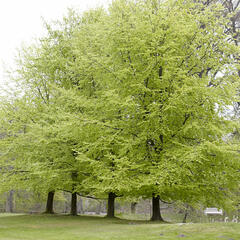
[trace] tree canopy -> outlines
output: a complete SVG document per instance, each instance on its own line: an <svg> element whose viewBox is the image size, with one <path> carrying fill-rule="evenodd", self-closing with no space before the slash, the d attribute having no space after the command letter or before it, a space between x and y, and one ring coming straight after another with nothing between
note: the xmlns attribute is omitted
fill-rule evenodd
<svg viewBox="0 0 240 240"><path fill-rule="evenodd" d="M48 35L39 40L36 44L22 50L14 80L20 87L21 93L13 99L7 99L1 103L1 129L3 136L0 143L1 161L1 185L7 188L11 186L23 188L27 186L40 191L66 190L100 197L108 195L113 200L120 196L139 197L168 200L178 200L191 203L198 202L223 206L236 190L239 183L239 167L238 146L231 143L229 135L235 126L226 113L229 106L236 102L239 84L238 65L234 57L239 50L234 41L234 37L225 30L231 21L223 14L224 8L218 3L209 5L196 1L116 0L105 10L100 8L79 14L72 10L63 20L52 25L46 24ZM159 220L159 216L155 216L152 220Z"/></svg>

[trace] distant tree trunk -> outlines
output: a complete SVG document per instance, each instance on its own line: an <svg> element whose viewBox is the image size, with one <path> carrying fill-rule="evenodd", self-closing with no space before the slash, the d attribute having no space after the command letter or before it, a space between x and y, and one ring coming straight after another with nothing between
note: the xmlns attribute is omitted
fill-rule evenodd
<svg viewBox="0 0 240 240"><path fill-rule="evenodd" d="M83 214L84 214L83 206L83 202L82 197L79 197L79 200L77 205L78 211L78 213Z"/></svg>
<svg viewBox="0 0 240 240"><path fill-rule="evenodd" d="M136 212L136 207L137 203L136 202L132 202L131 205L131 214L135 214Z"/></svg>
<svg viewBox="0 0 240 240"><path fill-rule="evenodd" d="M115 216L115 208L114 204L115 202L116 194L112 192L111 191L108 195L108 202L107 215L106 217L110 218L114 218Z"/></svg>
<svg viewBox="0 0 240 240"><path fill-rule="evenodd" d="M182 222L185 223L186 223L187 218L188 214L188 213L187 209L184 214L184 217Z"/></svg>
<svg viewBox="0 0 240 240"><path fill-rule="evenodd" d="M53 207L53 203L55 191L52 191L48 192L48 194L46 208L45 213L50 214L54 214Z"/></svg>
<svg viewBox="0 0 240 240"><path fill-rule="evenodd" d="M97 207L96 208L96 213L98 216L101 212L102 205L102 201L100 200Z"/></svg>
<svg viewBox="0 0 240 240"><path fill-rule="evenodd" d="M75 191L73 194L72 192L71 205L71 210L70 215L75 216L77 216L77 194Z"/></svg>
<svg viewBox="0 0 240 240"><path fill-rule="evenodd" d="M181 222L186 223L187 217L189 214L190 209L191 211L191 207L187 204L183 205L185 206L184 214L183 221Z"/></svg>
<svg viewBox="0 0 240 240"><path fill-rule="evenodd" d="M160 197L159 195L157 196L153 196L152 199L152 214L151 221L164 221L161 215L160 208Z"/></svg>
<svg viewBox="0 0 240 240"><path fill-rule="evenodd" d="M84 202L84 212L89 212L89 200L87 197Z"/></svg>
<svg viewBox="0 0 240 240"><path fill-rule="evenodd" d="M65 213L69 213L70 211L70 207L69 200L70 198L69 193L63 192L64 197L65 201L64 202L64 207L63 212Z"/></svg>
<svg viewBox="0 0 240 240"><path fill-rule="evenodd" d="M13 195L14 191L12 190L10 190L7 196L6 207L6 212L8 212L12 213L13 211Z"/></svg>
<svg viewBox="0 0 240 240"><path fill-rule="evenodd" d="M102 212L107 213L107 201L105 200L103 200L102 211Z"/></svg>

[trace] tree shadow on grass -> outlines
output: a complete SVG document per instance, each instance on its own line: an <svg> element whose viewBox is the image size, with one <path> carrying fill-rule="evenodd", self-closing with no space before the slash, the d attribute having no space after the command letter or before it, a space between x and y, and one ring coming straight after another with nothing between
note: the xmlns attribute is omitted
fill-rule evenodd
<svg viewBox="0 0 240 240"><path fill-rule="evenodd" d="M150 224L171 224L168 222L159 221L141 220L133 220L120 218L118 217L110 218L103 216L91 216L81 215L73 216L69 214L56 214L58 213L52 214L42 213L38 213L30 214L24 213L22 214L0 214L0 218L4 219L4 222L11 221L18 221L16 222L26 221L30 223L31 223L32 220L46 221L45 220L51 221L51 219L58 220L63 220L63 221L67 219L70 220L86 221L90 221L107 222L114 224L125 224L129 225Z"/></svg>

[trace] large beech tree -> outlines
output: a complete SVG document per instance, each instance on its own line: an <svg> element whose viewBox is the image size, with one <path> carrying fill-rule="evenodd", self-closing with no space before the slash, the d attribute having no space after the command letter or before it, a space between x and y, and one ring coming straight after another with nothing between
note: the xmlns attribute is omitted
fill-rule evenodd
<svg viewBox="0 0 240 240"><path fill-rule="evenodd" d="M125 119L119 110L119 116L123 125L121 136L128 135L125 146L128 150L124 159L129 172L135 172L135 176L129 184L133 190L135 184L135 193L147 197L153 197L153 213L152 220L162 220L159 211L159 199L180 199L184 201L195 200L220 204L224 202L226 194L230 196L228 191L234 186L238 175L236 168L238 163L234 152L226 143L224 136L230 132L230 126L223 113L232 102L238 79L236 72L237 66L233 60L233 56L237 50L231 39L225 32L227 19L222 17L223 8L217 4L206 6L200 3L189 2L129 1L114 1L109 10L109 14L97 27L102 31L93 39L94 46L105 46L89 53L85 51L85 57L98 64L95 69L101 72L101 78L106 82L107 90L118 94L121 104L128 103L131 107L125 107ZM104 121L114 126L115 121L111 118Z"/></svg>

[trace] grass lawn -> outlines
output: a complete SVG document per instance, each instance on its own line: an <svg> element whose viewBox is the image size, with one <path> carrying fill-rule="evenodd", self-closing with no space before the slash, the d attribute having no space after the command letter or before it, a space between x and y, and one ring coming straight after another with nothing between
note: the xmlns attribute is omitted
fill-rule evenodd
<svg viewBox="0 0 240 240"><path fill-rule="evenodd" d="M205 240L240 240L240 223L226 223L192 224L162 224L143 221L136 221L116 219L111 220L100 217L93 217L81 216L75 217L60 215L56 215L52 216L48 215L18 215L0 214L0 240L101 240L151 240L174 240L178 239Z"/></svg>

